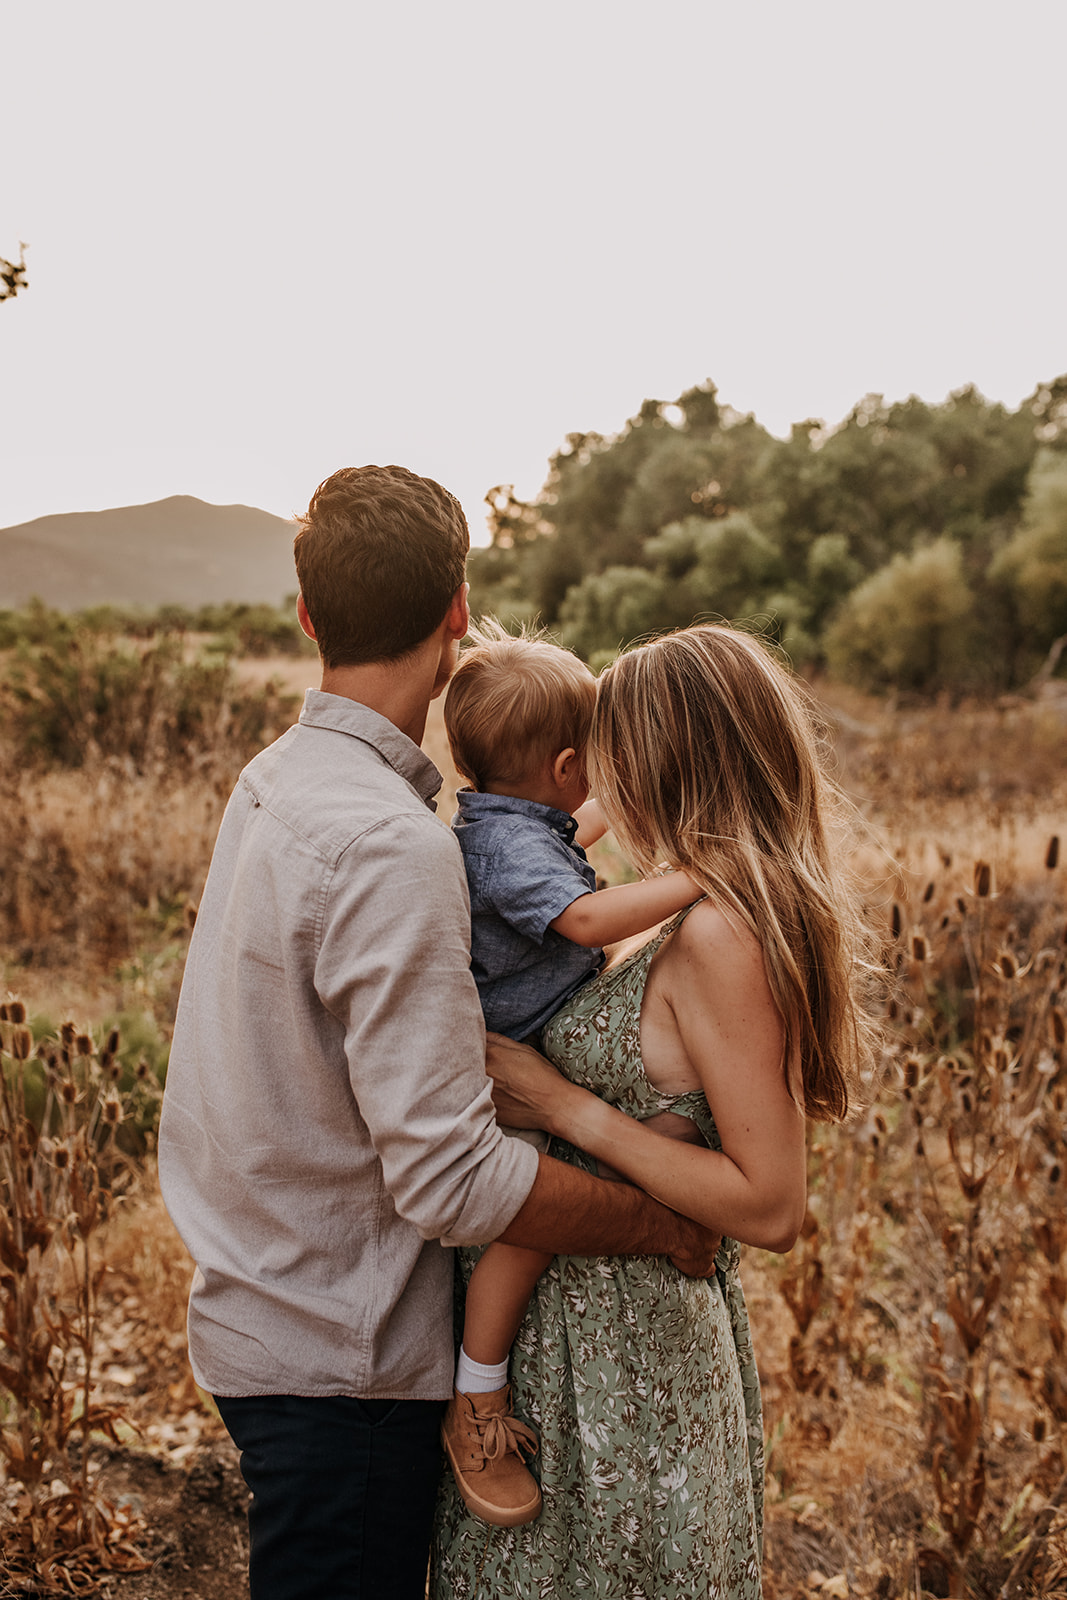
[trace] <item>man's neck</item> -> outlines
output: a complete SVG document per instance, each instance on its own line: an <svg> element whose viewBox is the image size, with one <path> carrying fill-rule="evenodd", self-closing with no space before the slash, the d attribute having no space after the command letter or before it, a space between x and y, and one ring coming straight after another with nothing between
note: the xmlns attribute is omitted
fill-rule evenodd
<svg viewBox="0 0 1067 1600"><path fill-rule="evenodd" d="M350 699L368 707L387 719L417 744L421 744L437 674L438 655L424 650L398 661L370 663L356 666L323 667L321 691Z"/></svg>

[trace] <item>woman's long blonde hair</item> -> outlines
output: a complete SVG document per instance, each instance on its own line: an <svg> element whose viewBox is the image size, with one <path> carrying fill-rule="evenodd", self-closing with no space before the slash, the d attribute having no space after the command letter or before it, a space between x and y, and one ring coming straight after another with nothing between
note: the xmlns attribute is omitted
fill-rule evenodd
<svg viewBox="0 0 1067 1600"><path fill-rule="evenodd" d="M622 847L645 873L664 862L690 873L724 913L743 922L761 943L770 988L786 1028L785 1059L790 1091L808 1115L818 1120L839 1120L847 1114L851 1090L871 1054L873 1029L860 1000L867 972L865 929L841 865L837 826L843 799L824 768L819 731L804 688L755 636L727 627L697 624L621 655L600 677L588 758L593 790Z"/></svg>

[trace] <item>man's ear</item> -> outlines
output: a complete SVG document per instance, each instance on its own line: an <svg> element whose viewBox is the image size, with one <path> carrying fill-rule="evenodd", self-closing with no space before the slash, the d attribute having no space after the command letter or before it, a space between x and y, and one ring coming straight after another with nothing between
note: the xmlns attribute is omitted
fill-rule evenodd
<svg viewBox="0 0 1067 1600"><path fill-rule="evenodd" d="M448 637L459 643L468 633L470 625L469 592L469 583L464 582L455 593L446 616Z"/></svg>
<svg viewBox="0 0 1067 1600"><path fill-rule="evenodd" d="M302 593L297 596L296 608L298 620L302 630L309 639L316 642L316 634L305 604Z"/></svg>

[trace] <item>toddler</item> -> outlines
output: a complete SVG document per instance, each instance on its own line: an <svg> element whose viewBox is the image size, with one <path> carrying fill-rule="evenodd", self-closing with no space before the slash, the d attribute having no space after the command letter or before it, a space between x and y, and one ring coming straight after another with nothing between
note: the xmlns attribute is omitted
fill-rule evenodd
<svg viewBox="0 0 1067 1600"><path fill-rule="evenodd" d="M603 947L654 927L701 896L694 881L681 872L597 891L595 873L583 850L606 831L596 803L588 798L585 752L596 696L595 677L576 656L540 637L511 637L497 623L470 629L475 645L464 652L447 691L444 714L453 761L472 786L459 791L453 823L463 854L470 892L472 967L488 1030L537 1045L543 1025L603 965ZM536 1450L535 1432L512 1415L507 1372L509 1352L534 1286L552 1257L514 1246L492 1242L471 1275L453 1397L446 1411L442 1437L461 1493L469 1508L487 1522L509 1527L534 1520L542 1507L539 1487L521 1457ZM547 1147L546 1135L527 1136Z"/></svg>

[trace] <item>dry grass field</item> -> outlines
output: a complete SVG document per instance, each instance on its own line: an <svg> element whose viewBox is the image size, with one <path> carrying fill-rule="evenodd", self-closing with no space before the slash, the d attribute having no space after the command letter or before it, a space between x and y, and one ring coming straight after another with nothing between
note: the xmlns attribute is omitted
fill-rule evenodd
<svg viewBox="0 0 1067 1600"><path fill-rule="evenodd" d="M809 1212L802 1239L788 1258L747 1251L743 1269L764 1389L767 1454L767 1597L1067 1596L1067 1200L1063 1132L1067 1087L1067 894L1057 840L1067 837L1067 705L1055 698L978 706L896 707L821 688L842 782L857 806L852 856L879 934L884 971L885 1055L867 1107L844 1129L811 1129ZM248 749L292 719L292 696L314 681L314 662L242 662L237 697L258 697L258 722L225 709L183 745L159 739L134 758L96 742L75 765L49 764L8 740L0 753L0 983L8 1217L0 1234L5 1483L0 1490L0 1591L111 1594L118 1600L219 1600L242 1593L243 1492L218 1421L184 1366L183 1321L189 1266L153 1187L150 1087L163 1067L187 939L226 793ZM426 746L448 776L440 810L449 816L453 781L436 706ZM43 1088L20 1109L15 1087L34 1067ZM606 877L625 869L606 845L597 864ZM21 1117L61 1119L31 1137ZM37 1337L40 1361L17 1361Z"/></svg>

